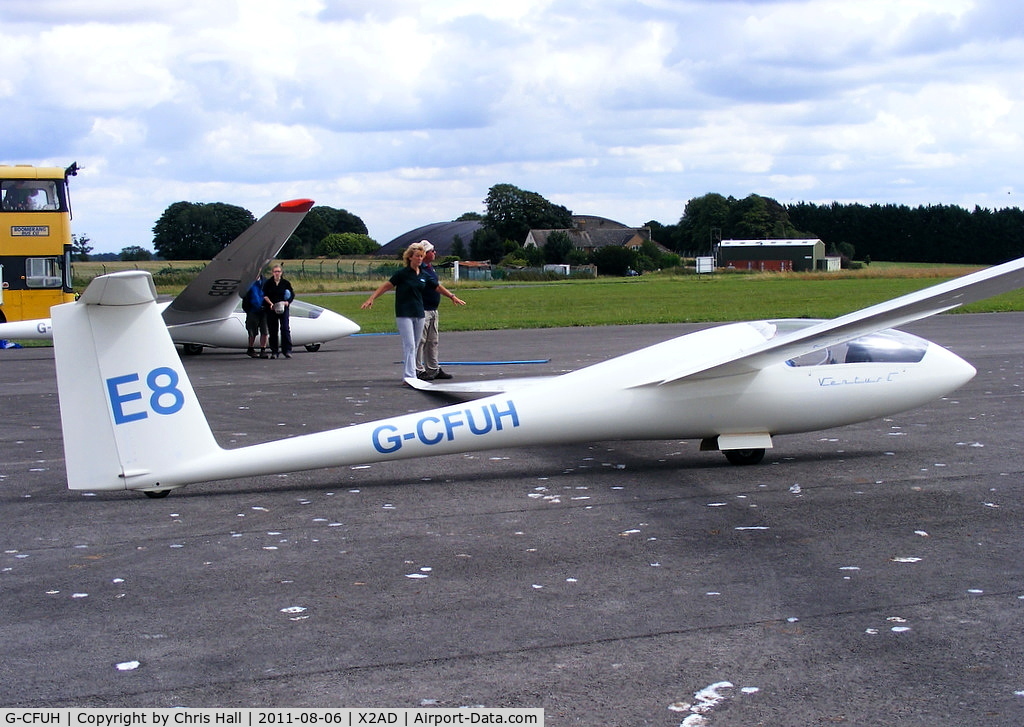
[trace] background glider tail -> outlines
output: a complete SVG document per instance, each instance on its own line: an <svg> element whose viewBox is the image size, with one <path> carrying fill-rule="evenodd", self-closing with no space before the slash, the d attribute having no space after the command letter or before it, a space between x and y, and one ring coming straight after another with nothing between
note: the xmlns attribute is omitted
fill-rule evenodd
<svg viewBox="0 0 1024 727"><path fill-rule="evenodd" d="M158 484L161 473L172 470L178 463L220 451L158 311L152 277L144 271L127 271L96 278L76 302L53 307L52 314L57 379L69 489L110 490L133 489L133 479L139 489L166 490Z"/></svg>
<svg viewBox="0 0 1024 727"><path fill-rule="evenodd" d="M246 290L269 262L276 256L314 204L313 200L299 199L278 204L219 252L172 302L164 311L163 318L168 325L180 325L228 317L239 301L239 293Z"/></svg>

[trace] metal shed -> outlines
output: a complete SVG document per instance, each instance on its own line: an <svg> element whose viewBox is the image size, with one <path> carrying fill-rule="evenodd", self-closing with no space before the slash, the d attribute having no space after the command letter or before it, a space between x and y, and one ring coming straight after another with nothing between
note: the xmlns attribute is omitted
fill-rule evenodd
<svg viewBox="0 0 1024 727"><path fill-rule="evenodd" d="M825 244L819 239L767 239L763 240L723 240L718 247L718 266L743 270L784 271L811 271L825 268Z"/></svg>

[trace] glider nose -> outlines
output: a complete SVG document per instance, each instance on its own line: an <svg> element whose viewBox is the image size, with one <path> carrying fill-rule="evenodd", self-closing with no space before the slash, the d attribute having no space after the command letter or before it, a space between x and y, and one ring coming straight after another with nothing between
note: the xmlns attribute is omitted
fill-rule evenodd
<svg viewBox="0 0 1024 727"><path fill-rule="evenodd" d="M947 393L956 390L968 382L976 375L977 371L972 365L951 351L935 344L931 344L924 360L929 363L937 379L941 380L943 387Z"/></svg>
<svg viewBox="0 0 1024 727"><path fill-rule="evenodd" d="M318 323L322 327L324 334L324 340L330 340L347 336L354 334L360 331L360 326L350 319L332 311L325 309L321 314Z"/></svg>
<svg viewBox="0 0 1024 727"><path fill-rule="evenodd" d="M960 378L957 384L957 388L967 383L976 375L977 371L973 366L963 359L954 354L958 364L956 375Z"/></svg>

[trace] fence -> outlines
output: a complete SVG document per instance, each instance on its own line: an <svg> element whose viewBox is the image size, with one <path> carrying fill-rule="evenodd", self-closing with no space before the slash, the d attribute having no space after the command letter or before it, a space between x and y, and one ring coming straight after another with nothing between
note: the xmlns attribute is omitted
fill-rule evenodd
<svg viewBox="0 0 1024 727"><path fill-rule="evenodd" d="M354 282L387 280L404 265L400 260L302 259L283 261L286 277L293 281L318 282ZM435 267L439 278L446 281L471 280L543 281L585 277L590 278L597 277L597 269L593 266L558 266L569 270L567 276L563 270L553 271L542 268L507 268L486 264L467 265L455 263ZM142 262L76 263L72 265L75 289L82 289L93 277L120 270L150 270L157 286L186 286L206 265L195 261L148 261Z"/></svg>

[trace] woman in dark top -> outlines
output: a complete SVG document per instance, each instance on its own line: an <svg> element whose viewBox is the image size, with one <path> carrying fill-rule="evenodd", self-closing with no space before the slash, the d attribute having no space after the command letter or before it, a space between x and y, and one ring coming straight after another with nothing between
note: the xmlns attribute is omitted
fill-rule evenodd
<svg viewBox="0 0 1024 727"><path fill-rule="evenodd" d="M416 378L417 373L415 364L416 352L423 328L424 311L422 295L424 289L429 286L436 289L456 305L465 305L465 303L439 283L423 274L420 268L425 254L424 248L419 242L409 246L402 255L406 266L384 283L361 305L361 309L370 309L377 297L392 290L396 292L395 301L396 324L402 340L403 356L403 378Z"/></svg>
<svg viewBox="0 0 1024 727"><path fill-rule="evenodd" d="M292 345L291 341L289 307L295 296L290 282L282 277L282 269L279 264L272 267L272 277L264 282L263 289L272 359L278 358L279 349L285 358L291 358Z"/></svg>

